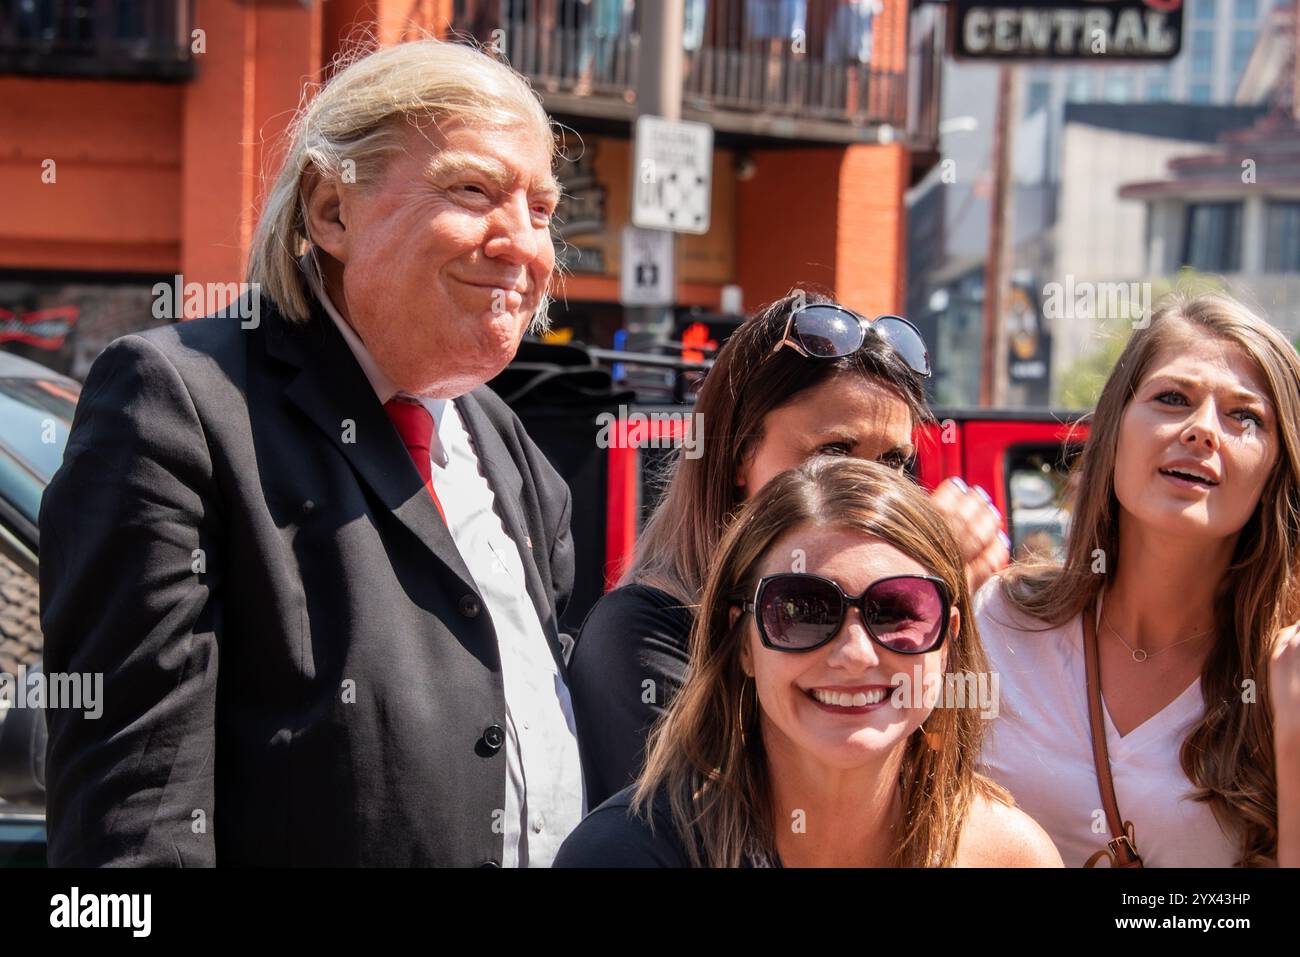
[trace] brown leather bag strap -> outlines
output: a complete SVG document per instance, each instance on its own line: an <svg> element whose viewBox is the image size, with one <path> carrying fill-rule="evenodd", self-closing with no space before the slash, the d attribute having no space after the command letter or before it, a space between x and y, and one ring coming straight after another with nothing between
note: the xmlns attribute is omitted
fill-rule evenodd
<svg viewBox="0 0 1300 957"><path fill-rule="evenodd" d="M1143 863L1134 843L1134 830L1131 822L1123 822L1116 799L1109 763L1102 707L1099 656L1096 632L1096 604L1090 604L1083 612L1083 627L1089 719L1094 760L1102 804L1112 838L1108 843L1108 850L1099 851L1090 858L1084 867L1093 867L1102 856L1110 856L1112 867L1142 867Z"/></svg>

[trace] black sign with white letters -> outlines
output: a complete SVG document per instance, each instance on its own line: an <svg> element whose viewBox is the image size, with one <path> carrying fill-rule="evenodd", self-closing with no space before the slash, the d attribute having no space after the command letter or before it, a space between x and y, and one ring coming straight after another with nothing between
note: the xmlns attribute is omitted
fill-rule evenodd
<svg viewBox="0 0 1300 957"><path fill-rule="evenodd" d="M1073 61L1077 62L1152 61L1170 60L1181 51L1183 0L1003 0L994 4L983 0L951 0L949 34L952 54L959 59L1003 61Z"/></svg>

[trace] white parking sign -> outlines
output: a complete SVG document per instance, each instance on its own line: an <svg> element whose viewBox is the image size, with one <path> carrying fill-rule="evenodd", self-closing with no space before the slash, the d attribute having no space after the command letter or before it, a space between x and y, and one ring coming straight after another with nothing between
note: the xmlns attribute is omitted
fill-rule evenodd
<svg viewBox="0 0 1300 957"><path fill-rule="evenodd" d="M672 234L664 231L642 229L628 225L623 227L621 261L621 304L625 306L658 306L671 305L674 300L675 289Z"/></svg>
<svg viewBox="0 0 1300 957"><path fill-rule="evenodd" d="M686 233L703 234L709 229L713 151L713 131L711 126L702 123L668 120L657 116L643 115L637 118L635 144L635 186L633 198L632 221L638 227Z"/></svg>

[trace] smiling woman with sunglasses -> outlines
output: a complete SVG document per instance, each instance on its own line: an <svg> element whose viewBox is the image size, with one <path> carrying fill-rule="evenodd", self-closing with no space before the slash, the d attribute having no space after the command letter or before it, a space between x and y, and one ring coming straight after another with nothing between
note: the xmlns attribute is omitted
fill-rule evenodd
<svg viewBox="0 0 1300 957"><path fill-rule="evenodd" d="M724 530L743 504L776 475L819 454L879 461L902 473L914 454L912 430L928 418L922 383L930 368L926 347L915 327L900 316L883 316L871 321L822 296L797 290L744 322L720 351L695 404L702 426L699 458L677 456L660 502L641 533L633 561L614 590L602 597L587 616L568 666L589 806L595 806L630 782L642 767L645 736L680 687L687 669L687 642L695 607ZM1008 561L998 513L977 492L949 479L935 490L933 499L956 535L972 588Z"/></svg>
<svg viewBox="0 0 1300 957"><path fill-rule="evenodd" d="M562 845L555 866L1060 866L1060 858L1044 832L993 783L975 772L981 729L981 703L933 689L969 686L989 677L970 613L966 576L946 522L918 488L897 472L875 463L819 457L770 481L741 514L720 543L691 636L692 673L652 736L646 768L638 781L594 810Z"/></svg>

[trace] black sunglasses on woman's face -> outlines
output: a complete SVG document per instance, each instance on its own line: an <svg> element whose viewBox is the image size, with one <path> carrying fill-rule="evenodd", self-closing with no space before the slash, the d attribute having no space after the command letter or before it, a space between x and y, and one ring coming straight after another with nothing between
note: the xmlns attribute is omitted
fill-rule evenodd
<svg viewBox="0 0 1300 957"><path fill-rule="evenodd" d="M939 577L920 575L895 575L875 580L857 597L848 596L832 579L805 573L782 573L763 577L757 584L752 600L732 595L731 602L756 617L760 639L765 647L784 652L809 652L830 642L840 630L850 607L856 607L871 639L885 649L902 654L925 654L941 647L947 634L952 600L948 586Z"/></svg>

